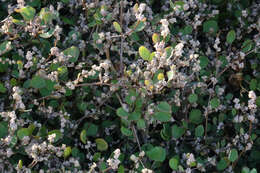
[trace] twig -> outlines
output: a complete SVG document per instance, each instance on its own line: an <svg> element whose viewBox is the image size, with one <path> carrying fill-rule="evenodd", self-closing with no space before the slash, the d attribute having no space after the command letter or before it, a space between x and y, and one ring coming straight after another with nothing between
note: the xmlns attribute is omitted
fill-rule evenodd
<svg viewBox="0 0 260 173"><path fill-rule="evenodd" d="M101 86L106 85L107 86L111 86L111 84L99 82L95 82L97 83L87 83L79 84L75 85L75 87L84 86L96 86L94 85L98 86Z"/></svg>

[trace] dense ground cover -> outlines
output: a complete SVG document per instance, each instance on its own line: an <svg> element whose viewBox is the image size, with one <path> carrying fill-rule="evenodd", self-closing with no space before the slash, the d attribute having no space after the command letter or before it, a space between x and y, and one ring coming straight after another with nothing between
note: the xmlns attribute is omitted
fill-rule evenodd
<svg viewBox="0 0 260 173"><path fill-rule="evenodd" d="M141 0L137 1L113 0L0 0L0 7L0 172L120 172L162 173L171 172L229 172L256 173L260 163L260 127L259 123L260 91L260 17L260 3L253 0Z"/></svg>

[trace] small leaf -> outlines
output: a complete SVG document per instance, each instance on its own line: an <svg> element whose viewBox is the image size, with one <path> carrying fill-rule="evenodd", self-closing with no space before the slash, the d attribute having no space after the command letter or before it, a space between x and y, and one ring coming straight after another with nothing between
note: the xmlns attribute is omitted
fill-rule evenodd
<svg viewBox="0 0 260 173"><path fill-rule="evenodd" d="M92 123L87 122L85 123L84 124L83 129L87 130L86 131L86 136L96 136L98 132L98 126Z"/></svg>
<svg viewBox="0 0 260 173"><path fill-rule="evenodd" d="M155 33L152 35L152 39L154 44L160 41L160 38L158 34L156 33Z"/></svg>
<svg viewBox="0 0 260 173"><path fill-rule="evenodd" d="M146 24L144 21L137 21L129 28L134 29L135 29L134 32L138 32L143 30L145 28Z"/></svg>
<svg viewBox="0 0 260 173"><path fill-rule="evenodd" d="M129 113L125 111L121 106L120 108L118 108L116 112L118 116L122 117L126 117L129 116Z"/></svg>
<svg viewBox="0 0 260 173"><path fill-rule="evenodd" d="M200 124L202 121L201 111L198 109L192 109L189 115L189 119L191 123L198 124Z"/></svg>
<svg viewBox="0 0 260 173"><path fill-rule="evenodd" d="M126 136L132 136L132 131L129 129L122 126L120 130L121 130L122 134Z"/></svg>
<svg viewBox="0 0 260 173"><path fill-rule="evenodd" d="M156 107L161 111L162 111L166 112L171 113L171 107L168 103L164 101L165 102L160 102L158 106Z"/></svg>
<svg viewBox="0 0 260 173"><path fill-rule="evenodd" d="M0 93L5 93L7 90L4 85L0 82Z"/></svg>
<svg viewBox="0 0 260 173"><path fill-rule="evenodd" d="M39 36L43 38L49 38L53 35L55 30L52 28L48 31L48 32L40 34Z"/></svg>
<svg viewBox="0 0 260 173"><path fill-rule="evenodd" d="M156 161L163 162L165 160L166 156L166 150L164 148L160 147L154 147L146 153L149 159L154 160L152 161Z"/></svg>
<svg viewBox="0 0 260 173"><path fill-rule="evenodd" d="M139 119L140 119L141 115L141 113L139 112L133 111L135 112L133 112L130 114L128 119L131 120L135 120L135 121Z"/></svg>
<svg viewBox="0 0 260 173"><path fill-rule="evenodd" d="M150 58L150 54L151 54L149 50L145 47L144 46L140 46L139 49L139 55L145 60L149 60Z"/></svg>
<svg viewBox="0 0 260 173"><path fill-rule="evenodd" d="M69 57L70 57L69 61L72 62L76 62L78 59L80 52L78 47L73 46L69 48L67 48L67 49L63 51L64 55L68 56Z"/></svg>
<svg viewBox="0 0 260 173"><path fill-rule="evenodd" d="M203 32L214 33L216 33L218 30L218 23L214 20L209 20L203 23Z"/></svg>
<svg viewBox="0 0 260 173"><path fill-rule="evenodd" d="M118 22L113 22L113 25L116 31L120 33L122 32L122 30Z"/></svg>
<svg viewBox="0 0 260 173"><path fill-rule="evenodd" d="M235 39L236 38L236 34L234 30L230 30L227 35L226 38L227 43L231 44Z"/></svg>
<svg viewBox="0 0 260 173"><path fill-rule="evenodd" d="M22 160L19 160L17 165L18 169L22 169L23 165L23 164Z"/></svg>
<svg viewBox="0 0 260 173"><path fill-rule="evenodd" d="M143 119L139 119L137 122L137 127L140 129L145 129L146 127L145 121Z"/></svg>
<svg viewBox="0 0 260 173"><path fill-rule="evenodd" d="M167 72L168 81L172 80L174 76L174 72L175 71L171 70Z"/></svg>
<svg viewBox="0 0 260 173"><path fill-rule="evenodd" d="M254 167L250 172L251 173L257 173L257 171Z"/></svg>
<svg viewBox="0 0 260 173"><path fill-rule="evenodd" d="M250 169L248 167L244 167L243 166L242 171L241 173L250 173Z"/></svg>
<svg viewBox="0 0 260 173"><path fill-rule="evenodd" d="M169 160L169 164L170 168L174 170L178 170L179 161L177 157L174 157Z"/></svg>
<svg viewBox="0 0 260 173"><path fill-rule="evenodd" d="M173 50L175 50L170 46L168 47L167 47L164 49L166 53L166 59L171 58L173 54Z"/></svg>
<svg viewBox="0 0 260 173"><path fill-rule="evenodd" d="M71 155L72 150L70 146L69 146L65 148L63 156L65 157L63 158L66 158Z"/></svg>
<svg viewBox="0 0 260 173"><path fill-rule="evenodd" d="M86 143L87 138L86 134L86 130L85 129L81 131L80 135L80 139L85 145Z"/></svg>
<svg viewBox="0 0 260 173"><path fill-rule="evenodd" d="M53 130L49 132L48 131L48 135L56 134L56 135L54 139L54 143L58 141L60 138L61 140L62 134L60 131L61 130Z"/></svg>
<svg viewBox="0 0 260 173"><path fill-rule="evenodd" d="M172 126L172 134L175 139L177 139L181 137L185 132L184 128L180 127L179 128L176 124Z"/></svg>
<svg viewBox="0 0 260 173"><path fill-rule="evenodd" d="M46 86L46 82L45 79L39 76L34 76L31 81L30 83L31 87L38 89L43 88Z"/></svg>
<svg viewBox="0 0 260 173"><path fill-rule="evenodd" d="M201 56L199 60L200 60L200 67L202 68L206 68L209 62L208 58L205 56Z"/></svg>
<svg viewBox="0 0 260 173"><path fill-rule="evenodd" d="M251 50L253 46L253 44L252 40L248 39L244 41L241 48L243 52L247 52Z"/></svg>
<svg viewBox="0 0 260 173"><path fill-rule="evenodd" d="M204 127L201 125L200 125L196 127L195 132L195 136L198 137L202 137L204 133Z"/></svg>
<svg viewBox="0 0 260 173"><path fill-rule="evenodd" d="M236 149L232 149L229 153L228 158L231 162L233 162L237 160L238 158L238 153Z"/></svg>
<svg viewBox="0 0 260 173"><path fill-rule="evenodd" d="M17 137L21 140L26 136L30 136L31 134L29 129L27 128L22 128L18 130L17 133Z"/></svg>
<svg viewBox="0 0 260 173"><path fill-rule="evenodd" d="M157 112L154 114L154 118L159 121L163 122L167 122L170 121L171 117L171 114L166 112Z"/></svg>
<svg viewBox="0 0 260 173"><path fill-rule="evenodd" d="M210 104L213 109L218 107L220 104L220 103L219 99L215 98L213 98L210 102Z"/></svg>
<svg viewBox="0 0 260 173"><path fill-rule="evenodd" d="M198 98L197 94L193 93L194 94L190 94L188 98L189 102L192 103L196 103L198 99Z"/></svg>
<svg viewBox="0 0 260 173"><path fill-rule="evenodd" d="M33 7L29 6L25 6L27 7L24 7L18 10L19 13L20 11L20 13L23 17L25 21L29 21L33 19L35 15L36 11Z"/></svg>
<svg viewBox="0 0 260 173"><path fill-rule="evenodd" d="M12 49L11 42L12 41L4 41L4 42L0 44L0 55L2 55L6 53Z"/></svg>
<svg viewBox="0 0 260 173"><path fill-rule="evenodd" d="M226 167L227 169L228 164L226 160L224 159L226 158L221 158L221 159L217 164L217 170L221 171L225 169Z"/></svg>
<svg viewBox="0 0 260 173"><path fill-rule="evenodd" d="M108 149L108 145L106 141L105 140L101 138L97 138L95 141L97 145L97 149L100 151L106 151Z"/></svg>
<svg viewBox="0 0 260 173"><path fill-rule="evenodd" d="M6 137L8 134L8 123L3 121L1 122L0 123L0 139Z"/></svg>

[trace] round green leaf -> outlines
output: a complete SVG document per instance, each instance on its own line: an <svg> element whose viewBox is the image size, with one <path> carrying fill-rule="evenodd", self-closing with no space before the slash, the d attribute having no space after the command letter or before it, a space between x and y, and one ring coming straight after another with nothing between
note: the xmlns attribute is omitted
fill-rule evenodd
<svg viewBox="0 0 260 173"><path fill-rule="evenodd" d="M69 146L65 148L63 156L65 157L63 158L66 158L71 155L72 150L70 146Z"/></svg>
<svg viewBox="0 0 260 173"><path fill-rule="evenodd" d="M132 131L129 129L122 126L120 130L121 130L122 134L126 136L132 136Z"/></svg>
<svg viewBox="0 0 260 173"><path fill-rule="evenodd" d="M97 149L100 151L106 151L108 149L108 145L106 141L105 140L101 138L97 138L95 141L97 145Z"/></svg>
<svg viewBox="0 0 260 173"><path fill-rule="evenodd" d="M227 43L231 44L235 39L236 38L236 34L234 30L230 30L227 35L226 38Z"/></svg>
<svg viewBox="0 0 260 173"><path fill-rule="evenodd" d="M29 21L33 19L35 15L36 11L33 7L29 6L25 6L27 7L24 7L18 10L19 13L20 11L20 13L23 17L25 21Z"/></svg>
<svg viewBox="0 0 260 173"><path fill-rule="evenodd" d="M7 90L4 85L0 82L0 93L5 93Z"/></svg>
<svg viewBox="0 0 260 173"><path fill-rule="evenodd" d="M31 87L38 89L43 88L46 86L46 82L45 79L39 76L34 76L31 81L30 83Z"/></svg>
<svg viewBox="0 0 260 173"><path fill-rule="evenodd" d="M150 159L154 161L158 161L163 162L165 160L166 156L166 150L164 148L160 147L153 147L153 148L146 153L146 154L148 157Z"/></svg>
<svg viewBox="0 0 260 173"><path fill-rule="evenodd" d="M41 34L39 36L43 38L49 38L53 35L55 30L54 30L52 27L49 31Z"/></svg>
<svg viewBox="0 0 260 173"><path fill-rule="evenodd" d="M218 98L213 98L210 102L210 104L213 109L218 107L220 104L220 102Z"/></svg>
<svg viewBox="0 0 260 173"><path fill-rule="evenodd" d="M154 118L159 121L164 122L170 121L171 117L171 113L163 112L157 112L154 114Z"/></svg>
<svg viewBox="0 0 260 173"><path fill-rule="evenodd" d="M149 60L150 58L150 54L151 54L149 50L145 47L144 46L140 46L139 49L139 55L145 60Z"/></svg>
<svg viewBox="0 0 260 173"><path fill-rule="evenodd" d="M12 49L11 42L12 41L4 41L4 42L0 44L0 56L6 53Z"/></svg>
<svg viewBox="0 0 260 173"><path fill-rule="evenodd" d="M203 32L212 33L216 33L218 30L218 23L214 20L209 20L203 23Z"/></svg>
<svg viewBox="0 0 260 173"><path fill-rule="evenodd" d="M176 139L180 138L185 132L185 129L181 127L178 127L176 124L172 126L172 136Z"/></svg>
<svg viewBox="0 0 260 173"><path fill-rule="evenodd" d="M226 158L221 158L221 159L217 164L217 170L221 171L227 168L228 164L226 160L224 159Z"/></svg>
<svg viewBox="0 0 260 173"><path fill-rule="evenodd" d="M195 132L195 136L198 137L202 137L204 133L204 129L203 125L200 125L196 127Z"/></svg>
<svg viewBox="0 0 260 173"><path fill-rule="evenodd" d="M200 67L202 68L206 68L209 62L208 58L205 56L201 56L200 59Z"/></svg>
<svg viewBox="0 0 260 173"><path fill-rule="evenodd" d="M175 157L174 157L169 160L169 164L170 168L174 170L178 170L178 168L179 160Z"/></svg>
<svg viewBox="0 0 260 173"><path fill-rule="evenodd" d="M189 115L189 119L191 123L198 124L200 124L202 122L202 118L201 111L198 109L192 109Z"/></svg>
<svg viewBox="0 0 260 173"><path fill-rule="evenodd" d="M231 162L233 162L237 160L238 158L238 153L236 149L232 149L229 153L228 158Z"/></svg>
<svg viewBox="0 0 260 173"><path fill-rule="evenodd" d="M122 32L122 30L118 22L113 22L113 25L116 31L120 33Z"/></svg>
<svg viewBox="0 0 260 173"><path fill-rule="evenodd" d="M126 117L129 116L129 113L125 111L121 106L120 108L118 108L116 112L118 116L122 117Z"/></svg>
<svg viewBox="0 0 260 173"><path fill-rule="evenodd" d="M67 48L67 49L63 51L64 55L68 56L69 57L70 57L69 61L72 62L76 62L78 59L80 52L78 47L73 46L69 48Z"/></svg>
<svg viewBox="0 0 260 173"><path fill-rule="evenodd" d="M26 136L30 136L30 134L31 134L29 129L27 128L22 128L18 130L17 133L17 137L21 140Z"/></svg>
<svg viewBox="0 0 260 173"><path fill-rule="evenodd" d="M198 98L197 94L193 93L194 94L190 94L188 98L189 102L192 103L196 103L198 99Z"/></svg>
<svg viewBox="0 0 260 173"><path fill-rule="evenodd" d="M160 102L158 106L156 107L161 111L170 113L171 111L171 106L166 102Z"/></svg>

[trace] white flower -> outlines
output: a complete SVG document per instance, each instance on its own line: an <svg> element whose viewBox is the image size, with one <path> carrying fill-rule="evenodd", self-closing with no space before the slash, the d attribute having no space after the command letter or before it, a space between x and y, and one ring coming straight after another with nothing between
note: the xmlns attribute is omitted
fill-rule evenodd
<svg viewBox="0 0 260 173"><path fill-rule="evenodd" d="M54 133L50 135L48 135L48 139L50 143L54 142L54 140L56 136L56 134Z"/></svg>
<svg viewBox="0 0 260 173"><path fill-rule="evenodd" d="M253 91L249 91L248 97L255 100L256 98L255 92Z"/></svg>

